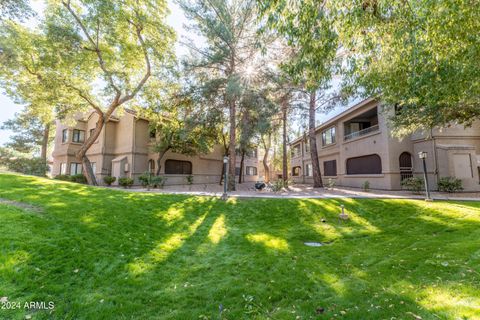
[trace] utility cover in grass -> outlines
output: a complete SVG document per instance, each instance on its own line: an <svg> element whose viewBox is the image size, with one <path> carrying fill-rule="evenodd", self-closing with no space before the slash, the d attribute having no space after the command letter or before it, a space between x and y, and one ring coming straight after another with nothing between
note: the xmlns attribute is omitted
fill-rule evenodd
<svg viewBox="0 0 480 320"><path fill-rule="evenodd" d="M305 242L303 243L307 246L314 247L320 247L326 245L325 243L317 242Z"/></svg>

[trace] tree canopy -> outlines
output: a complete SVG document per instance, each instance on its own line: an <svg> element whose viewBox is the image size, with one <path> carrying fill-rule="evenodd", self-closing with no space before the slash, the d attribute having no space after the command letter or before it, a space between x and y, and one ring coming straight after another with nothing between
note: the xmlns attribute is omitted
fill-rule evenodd
<svg viewBox="0 0 480 320"><path fill-rule="evenodd" d="M45 107L56 108L57 117L71 119L82 113L94 111L100 116L93 134L89 136L77 154L77 158L83 162L89 183L96 184L86 152L98 137L105 123L119 106L133 103L150 77L159 75L173 58L172 43L175 37L173 30L164 23L168 10L166 1L160 0L141 2L134 0L117 1L97 0L85 1L63 0L47 2L44 19L38 27L32 30L12 21L6 22L0 34L2 68L0 72L1 80L14 96L21 92L21 97L31 103L32 108ZM24 93L32 83L35 89L30 96ZM46 103L32 103L35 99L46 100Z"/></svg>
<svg viewBox="0 0 480 320"><path fill-rule="evenodd" d="M392 118L396 133L402 135L421 129L447 125L452 122L468 125L480 116L480 33L480 7L477 1L405 1L401 0L387 1L382 0L368 1L342 1L335 1L333 13L338 16L338 26L341 36L341 41L347 52L346 79L360 89L365 96L378 96L390 107L397 106L397 114Z"/></svg>

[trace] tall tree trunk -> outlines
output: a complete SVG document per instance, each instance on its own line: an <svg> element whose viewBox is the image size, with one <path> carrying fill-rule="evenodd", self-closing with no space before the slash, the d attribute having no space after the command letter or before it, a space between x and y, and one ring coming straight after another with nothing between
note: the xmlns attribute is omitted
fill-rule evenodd
<svg viewBox="0 0 480 320"><path fill-rule="evenodd" d="M164 156L168 151L170 148L171 147L167 147L166 149L158 153L159 156L157 160L157 167L156 174L157 176L160 175L161 167L161 162Z"/></svg>
<svg viewBox="0 0 480 320"><path fill-rule="evenodd" d="M246 151L242 150L241 154L240 169L238 183L241 184L242 182L242 178L244 170L244 164L245 152Z"/></svg>
<svg viewBox="0 0 480 320"><path fill-rule="evenodd" d="M282 139L283 154L282 159L282 179L284 183L285 186L288 186L288 172L287 151L287 118L288 104L288 100L284 99L282 103L282 128L283 126Z"/></svg>
<svg viewBox="0 0 480 320"><path fill-rule="evenodd" d="M97 121L96 126L92 134L87 139L81 147L76 154L76 159L82 163L83 168L88 184L93 185L98 185L95 175L92 169L91 163L86 155L86 153L100 135L101 132L106 122L106 116L102 113L97 112L98 116L99 117ZM107 116L109 117L111 113Z"/></svg>
<svg viewBox="0 0 480 320"><path fill-rule="evenodd" d="M315 188L322 188L323 184L321 175L319 162L317 148L315 127L316 125L316 91L312 90L310 93L309 112L309 137L310 153L312 164L314 185L312 186Z"/></svg>
<svg viewBox="0 0 480 320"><path fill-rule="evenodd" d="M227 135L222 133L222 138L224 150L224 157L229 155L229 146L227 142L226 136ZM225 172L225 166L223 162L223 157L222 160L222 169L220 178L219 185L223 185L222 184L224 178Z"/></svg>
<svg viewBox="0 0 480 320"><path fill-rule="evenodd" d="M228 172L229 176L228 183L228 191L235 191L235 178L236 158L236 154L235 150L236 146L236 104L234 100L230 101L229 110L230 111L229 118L230 126L229 139L230 137L229 144L229 168Z"/></svg>
<svg viewBox="0 0 480 320"><path fill-rule="evenodd" d="M41 158L44 163L47 164L47 154L49 138L50 133L51 123L46 123L45 126L43 134L43 136L41 148Z"/></svg>
<svg viewBox="0 0 480 320"><path fill-rule="evenodd" d="M268 156L271 145L271 135L269 132L268 137L268 141L265 141L264 137L262 137L262 141L264 146L264 152L263 160L262 160L264 168L265 176L264 182L267 183L271 182L270 181L270 169L268 163Z"/></svg>

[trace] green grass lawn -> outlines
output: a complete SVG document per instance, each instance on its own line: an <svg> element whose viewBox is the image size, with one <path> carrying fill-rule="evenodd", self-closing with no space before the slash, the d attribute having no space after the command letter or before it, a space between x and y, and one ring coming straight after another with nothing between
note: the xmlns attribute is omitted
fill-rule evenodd
<svg viewBox="0 0 480 320"><path fill-rule="evenodd" d="M272 199L230 200L226 203L217 198L131 193L25 176L0 174L0 198L17 201L0 204L0 296L22 304L18 310L0 310L0 319L118 319L418 319L480 319L480 202L427 202L410 200L354 200ZM54 301L54 310L25 310L23 304L30 301ZM344 222L338 220L339 204L344 204L352 220ZM304 241L331 242L323 247L306 247ZM37 206L21 208L19 203Z"/></svg>

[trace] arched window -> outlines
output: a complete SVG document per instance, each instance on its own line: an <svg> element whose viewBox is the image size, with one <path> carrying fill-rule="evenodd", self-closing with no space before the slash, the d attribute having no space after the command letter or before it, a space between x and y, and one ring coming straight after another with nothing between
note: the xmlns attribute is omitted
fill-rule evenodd
<svg viewBox="0 0 480 320"><path fill-rule="evenodd" d="M169 159L165 161L165 174L192 174L192 163L189 161L185 161Z"/></svg>
<svg viewBox="0 0 480 320"><path fill-rule="evenodd" d="M148 171L151 173L155 173L155 161L151 159L148 162Z"/></svg>
<svg viewBox="0 0 480 320"><path fill-rule="evenodd" d="M301 168L300 166L295 166L297 167L293 167L292 170L292 176L300 176L300 172Z"/></svg>
<svg viewBox="0 0 480 320"><path fill-rule="evenodd" d="M399 160L399 166L400 170L401 180L402 181L405 179L413 177L413 173L412 158L411 154L408 152L404 152L400 155Z"/></svg>
<svg viewBox="0 0 480 320"><path fill-rule="evenodd" d="M347 159L346 164L347 174L350 175L373 174L382 174L382 169L381 158L377 154L369 155Z"/></svg>

